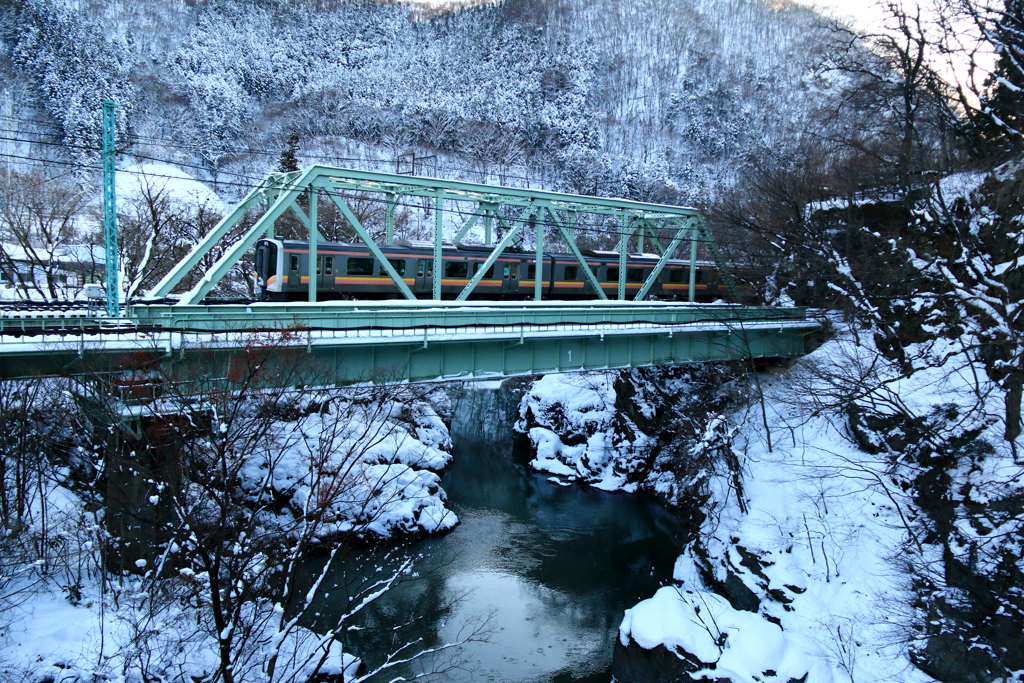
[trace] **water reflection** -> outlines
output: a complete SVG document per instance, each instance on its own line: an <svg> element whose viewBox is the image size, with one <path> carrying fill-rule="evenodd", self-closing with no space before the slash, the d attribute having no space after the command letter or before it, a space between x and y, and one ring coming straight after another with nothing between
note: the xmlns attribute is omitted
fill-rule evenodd
<svg viewBox="0 0 1024 683"><path fill-rule="evenodd" d="M467 390L455 400L453 419L454 464L442 483L463 524L446 536L421 542L417 549L426 556L417 566L418 578L402 584L366 612L365 624L372 628L349 645L371 662L398 640L389 625L418 616L412 630L429 646L455 638L467 622L477 623L491 615L488 641L469 643L461 649L462 666L448 673L454 681L555 682L608 681L612 649L623 610L652 594L670 574L676 554L674 520L659 507L634 497L552 484L545 477L528 472L523 464L528 454L514 452L511 427L519 396L508 389ZM419 673L439 664L420 662L403 673ZM321 611L326 615L331 611L329 597ZM380 678L389 681L396 672Z"/></svg>

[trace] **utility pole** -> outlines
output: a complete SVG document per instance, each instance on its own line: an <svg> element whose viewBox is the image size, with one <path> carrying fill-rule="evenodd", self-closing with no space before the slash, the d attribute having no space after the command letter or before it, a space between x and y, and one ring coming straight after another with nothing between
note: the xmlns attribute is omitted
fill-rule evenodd
<svg viewBox="0 0 1024 683"><path fill-rule="evenodd" d="M115 142L116 132L114 110L119 105L107 99L102 105L102 125L103 193L106 281L106 312L109 317L118 317L120 313L119 300L119 273L116 204L115 181Z"/></svg>

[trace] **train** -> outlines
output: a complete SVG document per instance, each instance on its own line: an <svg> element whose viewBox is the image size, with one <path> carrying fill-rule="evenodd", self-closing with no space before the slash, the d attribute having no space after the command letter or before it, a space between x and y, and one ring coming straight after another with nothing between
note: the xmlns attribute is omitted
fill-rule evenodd
<svg viewBox="0 0 1024 683"><path fill-rule="evenodd" d="M417 298L431 299L433 295L433 277L441 275L441 299L454 299L480 270L494 246L444 242L440 267L435 270L433 244L425 241L398 240L392 245L383 245L378 248ZM364 244L321 242L317 246L315 274L318 300L347 299L382 299L400 297L399 289ZM256 243L254 264L260 299L272 301L307 300L309 288L309 245L306 241L263 238ZM486 271L468 298L491 300L525 300L534 298L536 272L535 253L506 251ZM543 298L556 300L595 299L600 297L572 254L544 253L541 273ZM650 298L690 300L690 261L670 259L647 294ZM608 298L618 297L620 258L617 252L582 249L581 253ZM725 284L713 262L697 261L695 269L695 301L711 301L730 298ZM634 297L661 258L658 254L629 253L626 260L626 298Z"/></svg>

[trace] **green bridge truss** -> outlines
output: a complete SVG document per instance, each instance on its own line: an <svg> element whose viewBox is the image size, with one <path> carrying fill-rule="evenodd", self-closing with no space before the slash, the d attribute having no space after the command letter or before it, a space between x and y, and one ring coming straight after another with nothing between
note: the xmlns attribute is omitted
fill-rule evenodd
<svg viewBox="0 0 1024 683"><path fill-rule="evenodd" d="M457 218L461 226L451 241L460 241L476 226L482 224L485 244L494 246L487 260L456 299L465 301L494 261L513 243L524 247L532 237L537 267L543 262L544 231L549 228L558 233L582 267L585 259L576 244L576 233L584 217L594 215L613 218L616 226L620 264L617 298L625 301L627 248L632 238L642 253L645 241L662 257L634 298L643 301L668 260L673 258L685 241L689 243L691 301L694 295L698 245L703 245L714 260L733 296L738 298L738 290L700 213L696 209L626 200L503 187L430 178L314 165L302 171L271 174L234 207L199 244L147 294L155 300L169 295L254 208L264 205L263 213L180 300L181 305L197 305L263 235L273 236L275 220L291 210L308 230L311 263L315 261L317 244L323 240L317 227L319 198L326 195L407 300L416 298L383 254L350 204L353 193L380 195L386 203L384 237L386 244L394 243L395 208L403 198L416 197L432 204L435 222L431 229L435 263L440 263L446 217ZM580 268L601 300L608 298L589 268ZM433 278L433 300L440 300L441 278ZM310 277L309 302L316 302L316 280ZM534 299L541 300L542 280L536 277ZM491 243L496 232L502 234L498 242Z"/></svg>
<svg viewBox="0 0 1024 683"><path fill-rule="evenodd" d="M160 365L171 377L175 369L198 364L210 377L228 377L239 357L255 348L274 348L273 362L294 362L301 372L288 374L291 383L346 383L372 381L439 381L801 355L805 349L805 336L820 326L801 309L643 301L665 265L688 240L692 298L698 245L705 245L734 294L737 290L698 211L690 208L318 166L299 172L272 175L251 192L148 294L156 300L167 296L232 234L249 211L262 206L262 213L176 304L130 304L123 318L39 316L0 317L0 379L118 372L142 363ZM321 235L317 227L318 197L327 196L408 300L316 303L315 278L310 278L309 303L202 306L200 302L263 235L273 235L275 220L291 210L308 230L312 264ZM433 204L432 238L435 262L441 259L445 221L460 217L455 242L480 225L487 245L498 236L488 259L454 301L440 301L440 277L433 278L433 300L417 300L384 256L350 204L354 197L380 193L386 203L384 241L393 243L396 206L410 196ZM533 238L537 266L541 265L547 228L561 236L602 301L541 301L541 278L536 278L535 302L465 301L483 275L505 249ZM617 300L608 300L575 242L575 233L589 214L618 227L620 264ZM646 240L662 256L633 301L625 301L627 248L632 238L640 252Z"/></svg>

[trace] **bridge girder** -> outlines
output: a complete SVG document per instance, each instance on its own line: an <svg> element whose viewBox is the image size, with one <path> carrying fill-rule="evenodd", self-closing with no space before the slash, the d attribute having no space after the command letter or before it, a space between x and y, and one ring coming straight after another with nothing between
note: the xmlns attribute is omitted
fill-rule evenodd
<svg viewBox="0 0 1024 683"><path fill-rule="evenodd" d="M261 346L278 350L298 365L296 372L280 373L300 384L347 383L378 380L410 382L485 379L534 374L802 355L805 335L819 326L800 309L769 309L646 302L441 303L421 302L344 302L322 306L275 304L208 306L133 306L127 318L114 328L103 318L52 318L0 320L0 380L42 376L86 375L137 366L141 360L170 368L183 363L204 368L212 377L228 374L234 357Z"/></svg>

